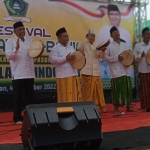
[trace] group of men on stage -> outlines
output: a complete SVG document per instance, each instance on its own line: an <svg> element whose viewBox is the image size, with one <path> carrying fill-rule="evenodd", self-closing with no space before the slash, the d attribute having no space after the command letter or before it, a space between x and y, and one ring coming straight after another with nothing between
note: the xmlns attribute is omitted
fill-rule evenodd
<svg viewBox="0 0 150 150"><path fill-rule="evenodd" d="M101 48L101 50L97 50L94 43L95 39L95 34L94 30L89 30L85 35L85 40L79 43L77 47L78 51L84 54L86 58L86 63L84 67L80 70L81 76L81 85L78 78L78 71L72 67L69 61L76 59L76 56L72 54L76 50L71 46L69 44L69 37L67 32L65 28L61 28L57 30L56 35L58 39L58 44L51 49L50 58L50 62L55 65L57 90L57 102L71 102L90 101L94 101L98 108L102 110L102 112L106 112L105 100L103 90L102 81L100 77L99 64L99 59L101 58L108 62L110 70L111 76L112 98L113 103L114 107L114 111L115 115L123 115L125 112L120 112L118 108L127 105L127 111L134 111L131 106L132 96L132 91L131 80L129 71L129 67L124 66L121 62L124 58L121 56L121 52L128 49L130 50L128 46L124 40L120 40L120 34L118 29L114 25L110 30L110 35L113 40L108 47ZM6 44L6 57L10 62L12 74L13 79L12 79L14 95L14 104L13 119L16 124L22 124L23 118L21 114L21 101L24 91L27 104L32 104L34 97L34 89L33 87L35 75L34 70L34 62L33 58L29 57L28 52L29 47L33 41L25 36L25 30L24 26L22 22L17 22L13 25L14 29L14 32L16 36L8 40ZM150 65L146 61L145 55L150 47L150 31L148 28L144 28L142 32L143 40L142 42L135 45L134 52L135 59L138 63L139 71L140 85L140 95L141 107L142 111L150 111Z"/></svg>

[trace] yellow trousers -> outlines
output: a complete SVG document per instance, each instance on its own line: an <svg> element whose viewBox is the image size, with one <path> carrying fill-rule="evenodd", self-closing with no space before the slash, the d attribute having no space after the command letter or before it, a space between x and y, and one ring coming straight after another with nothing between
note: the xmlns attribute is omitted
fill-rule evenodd
<svg viewBox="0 0 150 150"><path fill-rule="evenodd" d="M72 77L62 78L58 78L56 79L57 87L57 101L58 103L63 102L77 102L81 100L82 99L82 95L80 85L78 78L78 76L70 76Z"/></svg>
<svg viewBox="0 0 150 150"><path fill-rule="evenodd" d="M92 101L92 99L99 109L100 108L102 111L106 111L105 102L103 90L102 81L100 77L101 76L95 76L85 75L81 75L82 86L81 93L82 91L82 96L84 101Z"/></svg>

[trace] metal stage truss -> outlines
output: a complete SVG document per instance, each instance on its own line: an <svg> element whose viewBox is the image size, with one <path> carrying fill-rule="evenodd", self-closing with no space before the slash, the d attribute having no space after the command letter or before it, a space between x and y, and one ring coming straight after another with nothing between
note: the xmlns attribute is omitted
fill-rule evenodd
<svg viewBox="0 0 150 150"><path fill-rule="evenodd" d="M102 2L107 3L113 3L127 5L132 5L134 8L135 24L135 35L134 44L136 44L136 43L141 41L142 39L141 33L142 29L142 28L147 26L147 7L145 7L149 4L149 0L85 0L88 1ZM135 62L134 66L135 74L135 81L136 95L136 99L138 102L139 98L139 83L138 74L137 65Z"/></svg>

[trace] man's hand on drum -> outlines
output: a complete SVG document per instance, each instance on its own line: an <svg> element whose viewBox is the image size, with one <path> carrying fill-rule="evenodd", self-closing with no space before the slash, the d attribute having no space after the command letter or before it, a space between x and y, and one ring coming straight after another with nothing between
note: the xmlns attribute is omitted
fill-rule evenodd
<svg viewBox="0 0 150 150"><path fill-rule="evenodd" d="M124 59L121 55L120 53L118 56L118 60L121 61L125 60Z"/></svg>
<svg viewBox="0 0 150 150"><path fill-rule="evenodd" d="M70 53L66 56L66 60L69 61L77 59L76 58L76 56L75 55L71 55L71 53Z"/></svg>
<svg viewBox="0 0 150 150"><path fill-rule="evenodd" d="M145 57L145 52L143 51L141 55L142 58Z"/></svg>

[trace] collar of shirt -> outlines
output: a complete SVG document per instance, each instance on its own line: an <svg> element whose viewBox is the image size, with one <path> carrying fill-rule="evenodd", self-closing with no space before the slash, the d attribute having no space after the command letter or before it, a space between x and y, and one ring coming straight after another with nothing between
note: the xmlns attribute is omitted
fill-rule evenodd
<svg viewBox="0 0 150 150"><path fill-rule="evenodd" d="M59 46L68 47L70 45L68 44L65 46L58 42L57 45Z"/></svg>
<svg viewBox="0 0 150 150"><path fill-rule="evenodd" d="M94 44L91 44L89 41L88 44L89 46L93 46L92 45Z"/></svg>
<svg viewBox="0 0 150 150"><path fill-rule="evenodd" d="M92 45L88 40L88 45L92 47L95 47L95 43L94 41Z"/></svg>
<svg viewBox="0 0 150 150"><path fill-rule="evenodd" d="M112 43L120 45L122 43L120 42L119 44L113 40Z"/></svg>
<svg viewBox="0 0 150 150"><path fill-rule="evenodd" d="M24 40L26 40L26 36L24 36ZM18 38L15 34L15 38L18 39ZM22 41L20 38L19 41Z"/></svg>
<svg viewBox="0 0 150 150"><path fill-rule="evenodd" d="M144 47L144 45L148 46L149 44L150 46L150 42L149 41L148 45L146 45L143 41L141 42Z"/></svg>

